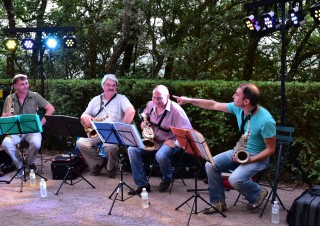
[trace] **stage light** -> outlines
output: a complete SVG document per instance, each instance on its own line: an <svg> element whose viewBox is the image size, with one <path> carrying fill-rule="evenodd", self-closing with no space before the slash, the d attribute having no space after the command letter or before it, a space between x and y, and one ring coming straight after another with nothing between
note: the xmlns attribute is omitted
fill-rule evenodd
<svg viewBox="0 0 320 226"><path fill-rule="evenodd" d="M256 32L260 30L261 28L260 24L259 26L259 21L253 16L255 15L252 15L248 16L243 19L247 28L250 30L248 31Z"/></svg>
<svg viewBox="0 0 320 226"><path fill-rule="evenodd" d="M12 52L16 51L16 50L18 46L18 42L16 38L7 38L4 43L5 49Z"/></svg>
<svg viewBox="0 0 320 226"><path fill-rule="evenodd" d="M310 13L313 18L315 22L315 23L320 24L320 3L318 3L313 5L312 5L310 9Z"/></svg>
<svg viewBox="0 0 320 226"><path fill-rule="evenodd" d="M31 38L24 38L22 41L22 45L25 50L33 50L35 48L36 44L35 45L35 40Z"/></svg>
<svg viewBox="0 0 320 226"><path fill-rule="evenodd" d="M276 30L280 28L280 25L279 20L277 16L273 11L269 11L271 12L262 15L262 20L264 25L267 31L268 30Z"/></svg>
<svg viewBox="0 0 320 226"><path fill-rule="evenodd" d="M56 49L58 46L58 41L56 37L52 36L49 36L44 40L44 44L46 48L51 49Z"/></svg>
<svg viewBox="0 0 320 226"><path fill-rule="evenodd" d="M295 6L295 7L288 11L289 16L290 20L291 21L293 26L298 27L304 25L305 21L302 11L298 6Z"/></svg>
<svg viewBox="0 0 320 226"><path fill-rule="evenodd" d="M68 36L64 36L63 39L64 48L75 48L76 46L77 41L75 36L71 35L66 35Z"/></svg>

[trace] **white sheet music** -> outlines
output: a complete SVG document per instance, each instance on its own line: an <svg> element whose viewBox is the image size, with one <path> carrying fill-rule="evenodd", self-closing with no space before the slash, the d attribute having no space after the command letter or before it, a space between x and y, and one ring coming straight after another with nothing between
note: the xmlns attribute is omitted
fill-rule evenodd
<svg viewBox="0 0 320 226"><path fill-rule="evenodd" d="M190 133L189 133L192 139L200 152L202 157L206 160L212 163L213 165L213 160L212 155L206 142L205 139L201 133L195 130L189 130Z"/></svg>

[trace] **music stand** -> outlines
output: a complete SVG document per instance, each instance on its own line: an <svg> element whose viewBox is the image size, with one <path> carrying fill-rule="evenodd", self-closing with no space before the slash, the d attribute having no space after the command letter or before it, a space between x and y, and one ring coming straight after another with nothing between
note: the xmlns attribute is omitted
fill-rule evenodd
<svg viewBox="0 0 320 226"><path fill-rule="evenodd" d="M132 146L142 148L144 148L140 135L135 125L133 124L117 123L119 122L112 123L96 122L92 122L93 126L94 127L103 143L107 143L116 144L120 146ZM123 177L122 164L122 160L123 155L120 154L119 162L120 168L120 181L116 188L113 191L109 197L110 200L115 192L117 193L114 197L113 202L110 209L108 214L110 215L116 200L122 201L122 202L132 197L131 195L125 199L124 198L123 186L125 186L132 191L135 191L131 187L124 182ZM121 199L117 199L118 194L119 196L119 191L121 191Z"/></svg>
<svg viewBox="0 0 320 226"><path fill-rule="evenodd" d="M196 162L195 170L194 174L195 178L195 185L194 194L174 210L178 210L181 207L186 204L189 206L188 203L193 198L193 203L191 209L187 225L189 225L190 220L192 214L197 214L205 210L199 211L198 210L197 200L200 199L214 209L224 217L227 216L213 206L207 201L198 193L197 184L199 172L198 165L200 161L199 160L201 157L213 164L213 161L211 153L204 138L201 133L195 130L191 129L182 129L170 126L171 130L175 135L180 145L186 152L194 157Z"/></svg>
<svg viewBox="0 0 320 226"><path fill-rule="evenodd" d="M87 137L87 134L86 134L82 125L79 119L75 117L66 116L60 115L45 115L46 120L49 125L52 128L50 129L56 133L56 134L60 134L67 137L67 136L74 137ZM93 185L86 179L76 170L75 171L73 164L75 163L73 163L68 166L68 169L64 177L64 178L55 194L57 196L61 188L64 183L66 184L73 185L81 181L81 180L85 180L92 188L96 187ZM72 172L78 175L81 179L75 182L74 183L72 179L70 179L70 183L67 182L69 174L73 173ZM71 150L69 153L70 158L70 162L71 162L72 156Z"/></svg>
<svg viewBox="0 0 320 226"><path fill-rule="evenodd" d="M1 117L0 120L0 135L9 135L26 134L30 133L43 132L42 125L41 127L40 119L39 115L33 114L21 114L19 115L12 116L6 117ZM22 193L23 183L27 181L25 170L30 168L26 162L24 158L24 149L21 144L24 141L21 141L20 146L20 150L22 157L22 161L23 165L14 175L9 181L1 180L0 182L6 182L4 183L10 184L13 179L22 171L23 171L23 176L21 179L20 193L21 191ZM34 173L43 179L47 180L46 178L36 172Z"/></svg>

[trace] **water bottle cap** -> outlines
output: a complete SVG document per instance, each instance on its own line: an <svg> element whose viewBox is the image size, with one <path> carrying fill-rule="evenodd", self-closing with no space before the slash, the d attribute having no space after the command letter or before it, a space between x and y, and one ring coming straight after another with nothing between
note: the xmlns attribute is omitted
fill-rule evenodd
<svg viewBox="0 0 320 226"><path fill-rule="evenodd" d="M35 170L31 169L30 172L33 172Z"/></svg>
<svg viewBox="0 0 320 226"><path fill-rule="evenodd" d="M278 204L278 201L274 201L274 204Z"/></svg>
<svg viewBox="0 0 320 226"><path fill-rule="evenodd" d="M146 191L146 188L143 188L142 191Z"/></svg>
<svg viewBox="0 0 320 226"><path fill-rule="evenodd" d="M44 181L43 177L42 179L41 177L41 181Z"/></svg>

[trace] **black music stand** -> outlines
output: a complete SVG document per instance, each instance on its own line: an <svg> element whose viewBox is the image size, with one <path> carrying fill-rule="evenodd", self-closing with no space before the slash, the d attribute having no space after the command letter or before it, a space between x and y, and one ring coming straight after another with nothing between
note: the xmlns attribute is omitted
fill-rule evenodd
<svg viewBox="0 0 320 226"><path fill-rule="evenodd" d="M46 120L52 131L53 131L57 134L60 134L67 137L67 136L74 137L87 137L87 135L84 130L84 128L81 123L79 119L79 118L67 116L59 115L45 115ZM76 170L74 168L73 164L70 164L64 178L55 194L57 196L61 188L64 183L66 184L73 185L83 180L85 180L92 188L96 187L93 185L86 179ZM75 182L74 183L72 179L71 178L70 183L67 182L69 174L73 173L72 172L78 175L81 179ZM71 151L69 152L70 158L70 163L72 158L72 153Z"/></svg>
<svg viewBox="0 0 320 226"><path fill-rule="evenodd" d="M92 122L94 127L103 143L117 144L120 146L132 146L142 148L144 148L139 132L134 124L116 123ZM135 191L130 186L125 183L123 179L123 175L122 166L123 166L122 161L123 154L121 153L119 158L120 172L120 182L109 197L110 200L115 192L117 193L114 197L113 202L110 209L108 214L110 215L113 207L116 200L122 201L122 202L132 197L133 196L128 196L125 200L124 197L123 186L125 186L132 191ZM116 199L121 189L120 199Z"/></svg>
<svg viewBox="0 0 320 226"><path fill-rule="evenodd" d="M19 115L12 116L6 117L1 117L0 120L0 135L9 135L26 134L31 133L42 132L43 130L40 122L40 118L39 115L33 114L21 114ZM22 157L23 166L18 170L12 178L8 181L1 180L0 182L4 182L8 184L10 184L13 179L22 171L23 171L23 177L21 177L21 181L20 192L22 192L23 185L24 184L22 183L27 181L25 170L30 168L26 162L24 158L24 149L22 145L23 141L21 141L20 146L20 150ZM34 173L43 179L47 180L46 178L36 172Z"/></svg>
<svg viewBox="0 0 320 226"><path fill-rule="evenodd" d="M193 203L191 209L187 225L189 225L190 220L192 214L197 214L202 212L205 210L198 211L198 207L197 202L198 198L200 199L214 209L224 217L227 216L213 206L207 201L198 193L197 182L200 169L198 168L199 160L201 157L213 164L212 156L202 134L195 130L191 129L184 129L176 128L171 126L170 128L175 135L180 145L186 152L194 157L196 162L195 170L194 174L195 178L195 190L193 188L194 194L174 210L178 210L181 207L186 204L190 207L187 203L193 198Z"/></svg>

